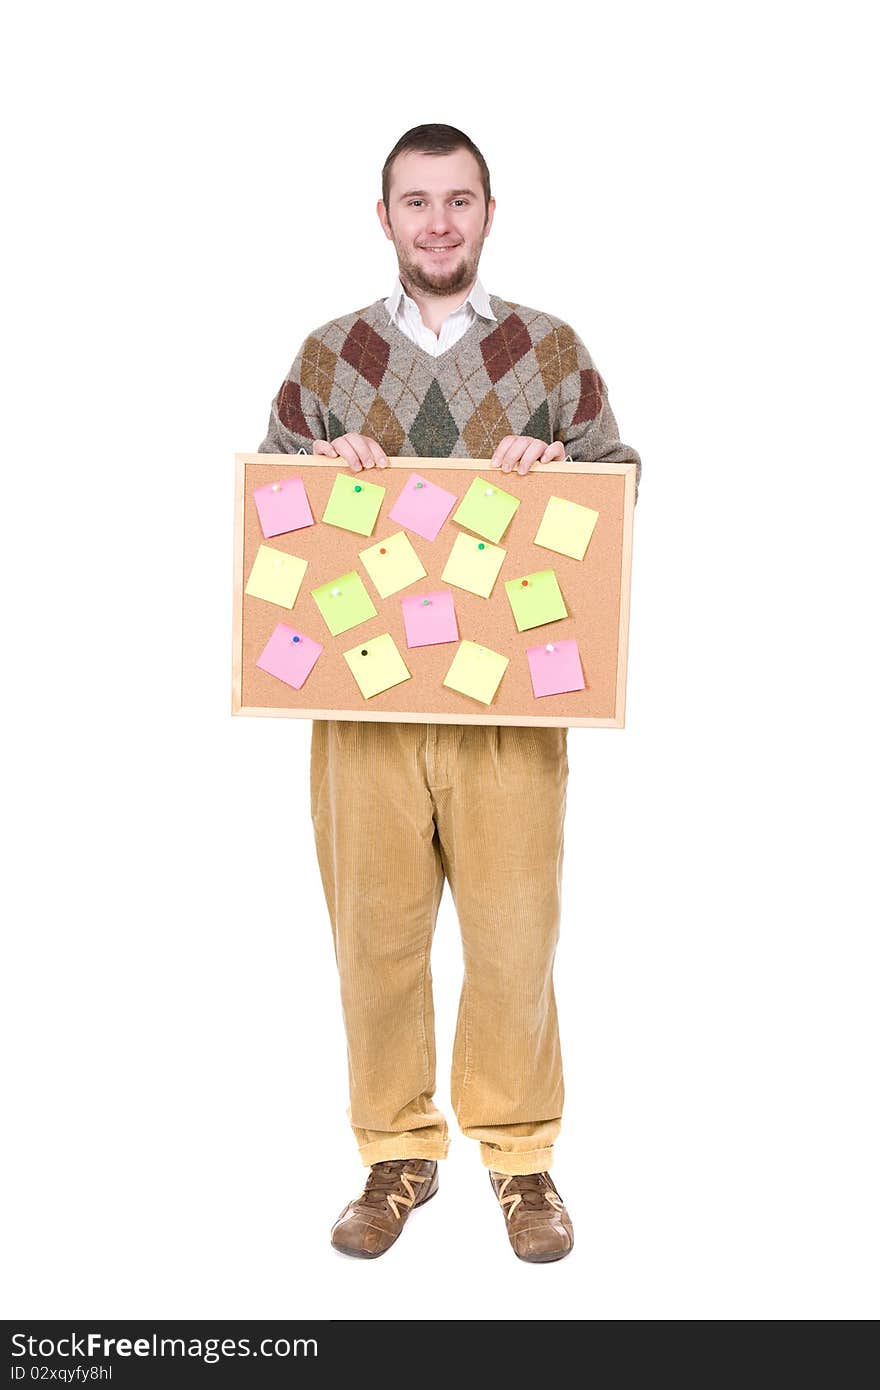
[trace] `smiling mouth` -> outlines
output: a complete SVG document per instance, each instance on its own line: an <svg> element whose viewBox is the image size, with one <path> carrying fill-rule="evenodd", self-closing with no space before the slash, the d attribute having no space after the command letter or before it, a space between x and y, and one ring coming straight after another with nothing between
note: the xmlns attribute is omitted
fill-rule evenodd
<svg viewBox="0 0 880 1390"><path fill-rule="evenodd" d="M431 253L436 254L453 249L457 249L457 243L456 245L437 247L421 247L422 250Z"/></svg>

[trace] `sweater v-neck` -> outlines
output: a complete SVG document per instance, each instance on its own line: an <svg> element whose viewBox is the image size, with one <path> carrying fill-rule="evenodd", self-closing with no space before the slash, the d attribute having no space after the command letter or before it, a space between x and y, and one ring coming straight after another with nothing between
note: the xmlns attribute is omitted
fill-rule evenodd
<svg viewBox="0 0 880 1390"><path fill-rule="evenodd" d="M485 330L482 336L486 337L499 326L501 321L496 317L496 321L486 320L478 315L458 340L443 352L435 355L430 353L409 338L393 320L380 326L399 337L406 347L430 364L439 364L465 346L480 327ZM374 317L380 313L387 317L383 299L374 304ZM489 299L494 310L496 297L490 294Z"/></svg>

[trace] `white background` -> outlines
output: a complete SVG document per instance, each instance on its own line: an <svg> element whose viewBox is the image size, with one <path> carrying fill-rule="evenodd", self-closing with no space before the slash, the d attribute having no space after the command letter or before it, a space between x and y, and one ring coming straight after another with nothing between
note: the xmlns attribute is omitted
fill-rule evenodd
<svg viewBox="0 0 880 1390"><path fill-rule="evenodd" d="M4 427L4 656L6 1196L6 1316L663 1319L851 1319L877 1316L876 904L875 617L869 565L877 527L877 234L868 199L876 170L866 5L771 4L462 5L434 6L150 5L21 6L4 33L4 377L13 410ZM258 448L274 394L308 331L389 292L397 266L374 213L384 156L409 126L436 119L464 128L487 156L498 206L479 272L489 291L564 316L585 340L608 384L622 435L645 460L636 524L626 731L572 730L563 930L556 966L568 1095L555 1175L576 1224L576 1251L559 1265L533 1268L515 1260L478 1151L456 1131L438 1196L380 1262L347 1261L328 1246L329 1225L364 1178L348 1128L345 1053L330 931L310 838L307 723L229 716L233 453ZM449 1056L462 965L456 918L445 898L434 951L440 1102L448 1111Z"/></svg>

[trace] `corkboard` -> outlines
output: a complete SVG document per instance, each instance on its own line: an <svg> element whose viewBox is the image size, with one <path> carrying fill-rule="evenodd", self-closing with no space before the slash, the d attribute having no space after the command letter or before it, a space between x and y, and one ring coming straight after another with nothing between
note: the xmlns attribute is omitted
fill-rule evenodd
<svg viewBox="0 0 880 1390"><path fill-rule="evenodd" d="M233 629L233 714L298 718L506 725L624 727L635 464L583 464L570 462L535 465L527 475L490 469L487 460L391 458L389 468L365 470L361 476L388 491L370 537L320 523L328 496L343 463L305 455L240 454L236 455ZM428 576L383 601L358 558L359 552L403 529L387 515L412 471L429 477L461 498L477 474L520 499L520 506L499 543L507 552L489 600L443 583L440 576L460 526L449 516L434 543L406 531ZM442 685L459 644L407 647L401 604L402 596L447 588L452 591L460 635L511 658L491 706ZM583 561L532 544L549 496L554 494L594 509L600 514ZM270 538L263 536L253 497L255 487L282 479L290 470L303 479L316 525ZM503 581L549 567L555 570L569 617L518 633ZM362 695L341 653L386 631L391 634L413 678L366 700ZM576 638L587 688L581 691L535 698L525 651L530 645ZM243 593L260 543L306 559L308 567L292 610ZM256 661L279 621L322 643L324 650L300 691L256 667ZM350 570L357 570L376 608L376 616L333 638L310 591Z"/></svg>

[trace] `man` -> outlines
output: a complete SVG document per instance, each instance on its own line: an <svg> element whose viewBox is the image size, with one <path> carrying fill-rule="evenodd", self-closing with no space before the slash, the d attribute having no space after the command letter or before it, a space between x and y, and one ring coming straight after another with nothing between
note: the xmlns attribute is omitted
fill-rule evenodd
<svg viewBox="0 0 880 1390"><path fill-rule="evenodd" d="M430 951L444 880L449 881L462 932L465 970L452 1063L451 1100L462 1132L477 1141L515 1253L531 1263L558 1260L573 1248L572 1223L549 1173L561 1120L564 1089L552 972L557 939L567 774L567 729L349 721L314 721L311 756L311 807L319 864L333 931L348 1046L351 1125L369 1177L332 1228L332 1244L348 1255L375 1258L393 1245L411 1211L434 1195L449 1141L446 1120L434 1104L435 1054ZM554 460L637 462L639 454L621 443L604 384L581 340L563 320L486 293L476 274L495 211L486 161L465 133L443 124L408 130L384 165L378 218L398 257L398 275L390 297L321 326L306 339L274 401L262 452L308 452L345 461L352 470L388 467L389 455L486 458L503 473Z"/></svg>

